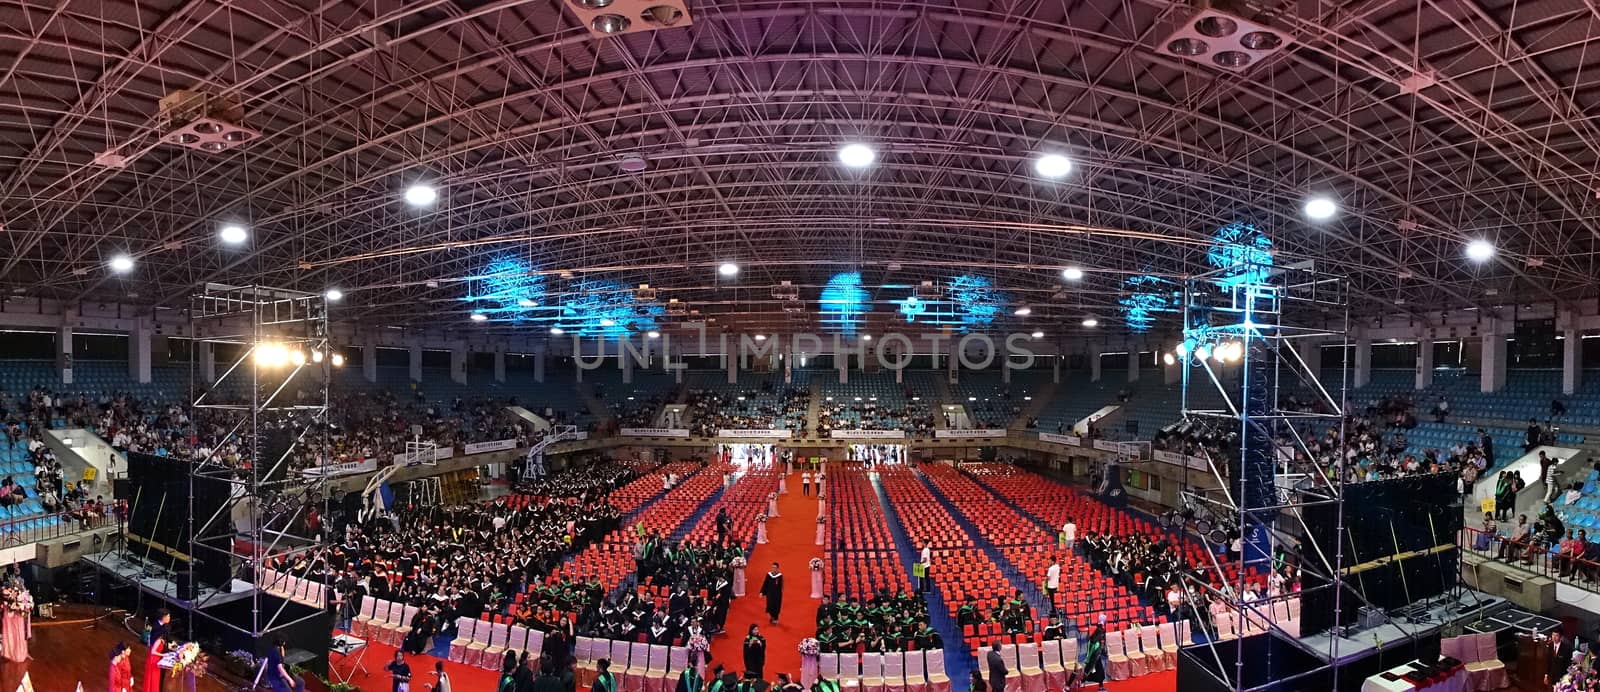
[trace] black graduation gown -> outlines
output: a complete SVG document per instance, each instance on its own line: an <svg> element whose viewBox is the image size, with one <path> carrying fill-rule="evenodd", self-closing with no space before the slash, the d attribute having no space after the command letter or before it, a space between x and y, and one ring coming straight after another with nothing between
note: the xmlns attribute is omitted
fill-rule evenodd
<svg viewBox="0 0 1600 692"><path fill-rule="evenodd" d="M764 678L764 671L766 648L766 641L757 634L746 638L743 647L743 656L746 673L754 672L758 678Z"/></svg>
<svg viewBox="0 0 1600 692"><path fill-rule="evenodd" d="M775 620L779 618L782 609L783 575L779 573L768 572L765 577L760 592L766 598L766 611L771 619Z"/></svg>

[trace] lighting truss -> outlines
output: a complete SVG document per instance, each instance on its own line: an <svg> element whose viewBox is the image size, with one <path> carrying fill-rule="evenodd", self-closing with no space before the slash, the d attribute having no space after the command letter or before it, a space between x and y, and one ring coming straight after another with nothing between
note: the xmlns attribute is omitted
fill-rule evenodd
<svg viewBox="0 0 1600 692"><path fill-rule="evenodd" d="M1202 590L1234 612L1239 628L1266 623L1269 636L1278 636L1322 660L1323 665L1299 676L1322 672L1337 660L1338 637L1329 638L1327 650L1317 650L1281 628L1272 615L1275 602L1325 589L1333 589L1333 622L1339 622L1342 547L1319 544L1305 524L1304 508L1332 505L1342 520L1334 535L1342 533L1344 455L1337 455L1335 474L1318 473L1305 431L1335 425L1343 432L1346 406L1344 364L1341 360L1337 382L1326 382L1315 358L1308 363L1303 350L1327 344L1348 345L1349 318L1345 279L1304 263L1281 268L1268 265L1230 266L1186 279L1183 289L1183 345L1174 350L1182 363L1182 415L1191 424L1220 426L1238 434L1237 446L1230 444L1220 459L1207 451L1205 472L1215 483L1215 490L1200 490L1186 483L1182 497L1189 514L1206 517L1213 528L1238 531L1243 547L1235 564L1237 580L1219 589L1190 574L1182 585L1191 601ZM1291 534L1300 537L1301 573L1322 577L1321 584L1271 598L1244 599L1246 576L1250 567L1270 568L1273 545ZM1211 636L1201 655L1212 656L1231 689L1246 691L1244 646L1226 660ZM1287 408L1282 404L1291 393L1310 398L1320 412ZM1220 395L1221 407L1198 407L1200 393L1213 388ZM1226 575L1222 559L1208 549L1212 570ZM1207 530L1201 537L1214 544L1222 536ZM1252 660L1249 665L1272 665L1270 660ZM1308 460L1311 472L1299 467L1298 460ZM1313 323L1318 317L1336 313L1337 317Z"/></svg>
<svg viewBox="0 0 1600 692"><path fill-rule="evenodd" d="M191 353L191 396L194 417L222 421L227 431L221 439L242 439L243 470L217 457L223 445L218 443L208 458L195 461L191 473L191 497L196 477L229 483L235 511L197 517L191 502L188 513L191 530L190 555L228 561L230 578L253 584L251 615L248 621L224 620L206 612L207 598L197 602L193 613L257 639L269 632L296 624L307 618L289 619L282 607L266 612L262 597L268 585L259 581L265 558L322 553L326 543L295 528L308 509L328 500L326 474L297 476L289 465L296 450L328 435L329 386L333 364L326 297L322 294L258 286L207 285L190 299L191 333L196 336ZM220 348L237 350L225 366L218 362L216 382L205 382L197 360L204 348L214 353Z"/></svg>

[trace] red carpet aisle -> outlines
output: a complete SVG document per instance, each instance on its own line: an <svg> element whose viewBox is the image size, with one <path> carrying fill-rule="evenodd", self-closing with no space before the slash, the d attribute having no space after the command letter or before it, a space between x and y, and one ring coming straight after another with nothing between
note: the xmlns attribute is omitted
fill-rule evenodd
<svg viewBox="0 0 1600 692"><path fill-rule="evenodd" d="M767 640L766 674L767 680L775 680L778 672L786 672L798 678L800 666L799 640L815 635L816 609L819 602L810 598L809 560L823 556L823 547L815 545L815 522L818 512L818 502L815 496L802 495L799 474L792 474L785 480L790 493L778 497L779 516L767 522L768 545L756 545L748 561L746 596L732 601L726 627L726 634L712 641L712 660L743 675L743 641L749 624L758 624ZM765 610L765 600L759 593L761 582L774 561L779 562L785 583L782 616L778 625L770 625Z"/></svg>

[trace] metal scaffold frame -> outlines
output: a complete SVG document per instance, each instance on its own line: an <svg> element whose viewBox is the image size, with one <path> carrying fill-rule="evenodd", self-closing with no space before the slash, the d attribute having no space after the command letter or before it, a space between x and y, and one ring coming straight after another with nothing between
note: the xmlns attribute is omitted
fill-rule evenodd
<svg viewBox="0 0 1600 692"><path fill-rule="evenodd" d="M287 621L283 606L264 612L265 586L259 577L265 558L320 554L327 546L318 536L294 533L309 508L327 501L327 475L297 475L289 465L296 451L312 437L326 434L334 353L329 339L328 302L322 294L267 287L210 284L191 298L189 315L195 340L191 355L191 398L195 416L217 415L226 421L227 432L221 439L242 439L240 464L233 465L220 458L221 443L207 458L195 462L190 475L190 498L197 477L229 483L235 503L210 516L196 516L191 498L186 518L190 523L190 555L228 560L230 578L252 584L249 622L226 620L206 613L207 598L195 602L194 614L258 639L269 632L318 616L321 612ZM225 367L218 367L215 382L205 382L198 361L202 344L214 355L218 344L238 348ZM269 437L289 443L281 449L263 450Z"/></svg>
<svg viewBox="0 0 1600 692"><path fill-rule="evenodd" d="M1337 425L1344 440L1348 358L1340 359L1338 381L1325 384L1318 357L1304 358L1304 350L1339 343L1348 354L1350 322L1346 280L1305 263L1290 267L1244 264L1189 277L1183 287L1183 344L1174 350L1182 369L1182 416L1187 423L1219 425L1238 434L1237 446L1230 443L1223 458L1204 453L1216 490L1202 491L1186 486L1183 491L1184 516L1202 526L1201 537L1214 546L1238 533L1242 547L1234 563L1236 577L1220 589L1187 572L1183 586L1191 604L1202 591L1231 610L1241 630L1251 623L1319 658L1323 665L1274 682L1280 684L1332 669L1337 683L1338 637L1329 638L1327 650L1317 650L1280 626L1273 614L1276 602L1331 588L1334 623L1339 620L1343 547L1319 544L1305 523L1304 508L1332 505L1339 522L1334 535L1342 535L1344 455L1339 453L1331 474L1318 469L1306 432ZM1244 596L1249 567L1271 568L1273 546L1292 535L1300 542L1300 572L1321 577L1321 583L1296 592L1250 600ZM1246 687L1244 646L1238 646L1226 662L1214 635L1204 645L1230 688L1242 692L1260 687ZM1197 388L1211 388L1221 395L1221 407L1199 408ZM1284 405L1291 394L1309 395L1309 406L1292 408ZM1208 549L1214 573L1226 576L1225 560Z"/></svg>

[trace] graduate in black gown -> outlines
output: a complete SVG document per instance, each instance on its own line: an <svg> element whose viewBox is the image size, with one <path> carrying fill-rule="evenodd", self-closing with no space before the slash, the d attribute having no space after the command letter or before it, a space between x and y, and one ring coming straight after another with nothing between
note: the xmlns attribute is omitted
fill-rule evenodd
<svg viewBox="0 0 1600 692"><path fill-rule="evenodd" d="M769 616L771 624L777 624L782 610L783 584L783 576L779 568L779 564L775 561L765 577L760 592L766 599L766 611Z"/></svg>
<svg viewBox="0 0 1600 692"><path fill-rule="evenodd" d="M743 645L743 656L746 675L753 673L757 678L764 678L764 673L766 650L766 640L761 636L757 624L750 624L747 635Z"/></svg>

